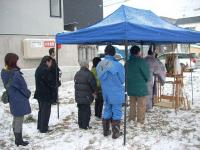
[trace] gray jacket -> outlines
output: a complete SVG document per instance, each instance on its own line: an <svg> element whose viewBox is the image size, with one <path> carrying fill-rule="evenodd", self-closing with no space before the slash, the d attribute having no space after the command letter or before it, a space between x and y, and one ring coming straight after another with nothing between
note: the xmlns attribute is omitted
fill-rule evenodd
<svg viewBox="0 0 200 150"><path fill-rule="evenodd" d="M76 74L74 78L75 98L76 102L79 104L91 104L93 102L94 98L92 94L96 91L97 87L96 80L93 74L89 71L90 70L84 67L81 67L81 68Z"/></svg>
<svg viewBox="0 0 200 150"><path fill-rule="evenodd" d="M147 98L147 102L146 104L147 110L150 109L152 109L153 103L152 105L153 99L153 90L154 80L154 76L158 77L159 81L160 79L161 84L164 84L165 80L166 73L165 68L165 67L157 58L153 58L155 57L148 55L150 56L145 57L145 61L146 61L149 67L150 71L150 79L147 84L148 89L148 93L149 93Z"/></svg>
<svg viewBox="0 0 200 150"><path fill-rule="evenodd" d="M156 58L152 57L154 56L147 55L149 56L145 57L145 61L146 61L149 67L150 71L150 79L148 83L148 89L150 94L152 93L152 89L154 82L154 76L157 76L161 83L164 84L165 80L166 74L165 66Z"/></svg>

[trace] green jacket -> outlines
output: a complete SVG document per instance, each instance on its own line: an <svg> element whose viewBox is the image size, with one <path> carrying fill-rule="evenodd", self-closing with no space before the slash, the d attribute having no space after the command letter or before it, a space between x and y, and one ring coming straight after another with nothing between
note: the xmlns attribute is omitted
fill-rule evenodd
<svg viewBox="0 0 200 150"><path fill-rule="evenodd" d="M128 88L128 95L131 96L144 96L148 95L147 83L150 77L150 72L148 66L143 58L141 58L137 56L130 56L130 58L127 62L127 76L128 84L127 82Z"/></svg>
<svg viewBox="0 0 200 150"><path fill-rule="evenodd" d="M94 66L91 70L91 71L95 77L97 85L98 90L102 91L101 90L101 87L100 82L97 76L96 68Z"/></svg>

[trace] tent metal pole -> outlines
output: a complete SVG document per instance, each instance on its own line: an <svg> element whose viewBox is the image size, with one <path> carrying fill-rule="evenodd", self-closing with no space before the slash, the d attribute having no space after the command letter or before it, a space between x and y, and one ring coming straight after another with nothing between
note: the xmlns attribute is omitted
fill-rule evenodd
<svg viewBox="0 0 200 150"><path fill-rule="evenodd" d="M127 115L126 117L127 109L127 97L128 99L127 92L127 83L128 85L127 77L127 73L128 69L126 64L128 59L128 42L126 39L125 44L125 99L124 114L124 145L126 145L126 125Z"/></svg>
<svg viewBox="0 0 200 150"><path fill-rule="evenodd" d="M193 73L192 72L193 70L191 68L191 81L192 95L192 106L193 104ZM190 56L191 56L190 52L191 54L190 48L190 44L188 45L189 47L189 52ZM191 57L190 59L190 69L191 67Z"/></svg>
<svg viewBox="0 0 200 150"><path fill-rule="evenodd" d="M153 43L153 50L152 50L154 54L156 51L156 45L157 44Z"/></svg>
<svg viewBox="0 0 200 150"><path fill-rule="evenodd" d="M175 52L174 47L174 45L172 43L171 46L172 51L170 52Z"/></svg>
<svg viewBox="0 0 200 150"><path fill-rule="evenodd" d="M141 46L142 54L142 58L144 58L144 51L143 42L141 40Z"/></svg>
<svg viewBox="0 0 200 150"><path fill-rule="evenodd" d="M59 102L58 93L57 95L57 100L56 98L57 102L57 116L59 120ZM58 45L56 42L56 61L58 67ZM56 86L59 86L57 85L58 81L57 82L58 76L57 78L58 72L57 74L58 69L56 67ZM58 92L58 87L56 87L57 91Z"/></svg>

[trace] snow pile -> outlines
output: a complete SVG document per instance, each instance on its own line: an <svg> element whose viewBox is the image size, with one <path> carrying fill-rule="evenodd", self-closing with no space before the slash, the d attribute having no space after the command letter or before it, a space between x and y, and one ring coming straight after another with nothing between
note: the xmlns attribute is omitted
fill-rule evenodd
<svg viewBox="0 0 200 150"><path fill-rule="evenodd" d="M193 73L194 99L194 105L192 105L192 109L188 111L180 110L176 114L173 108L171 109L155 107L154 112L146 114L146 122L144 126L140 126L132 122L127 122L127 142L126 146L123 146L123 136L118 139L114 140L110 136L105 138L102 134L102 128L101 121L96 121L93 114L91 118L90 124L93 128L89 130L79 130L77 123L77 108L74 99L74 93L73 82L65 82L59 90L60 108L60 119L57 119L57 106L53 105L49 126L54 131L44 134L39 133L36 128L37 121L38 105L37 101L31 97L32 115L26 116L23 128L24 137L31 143L27 147L23 147L23 149L28 149L69 150L97 150L101 149L112 150L135 150L139 149L166 150L173 150L192 149L190 150L200 149L200 102L199 97L200 91L198 87L200 82L200 69ZM18 148L14 144L14 140L11 123L12 123L12 117L9 112L9 106L0 103L0 149L5 150L9 149L13 150ZM185 73L185 91L191 101L191 84L190 73ZM31 86L30 88L33 94L35 87ZM94 105L92 105L92 115L94 112Z"/></svg>

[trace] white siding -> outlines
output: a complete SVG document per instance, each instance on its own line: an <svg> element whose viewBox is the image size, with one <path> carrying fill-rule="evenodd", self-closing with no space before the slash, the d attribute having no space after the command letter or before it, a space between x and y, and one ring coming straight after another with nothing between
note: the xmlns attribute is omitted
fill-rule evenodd
<svg viewBox="0 0 200 150"><path fill-rule="evenodd" d="M50 17L50 4L49 0L0 0L0 34L21 34L42 35L54 35L59 32L63 31L63 12L62 14L62 18L52 17Z"/></svg>

